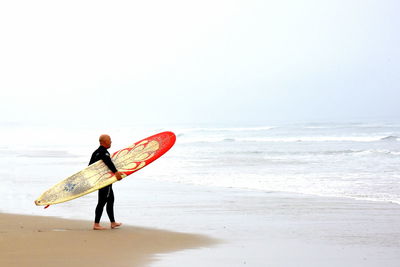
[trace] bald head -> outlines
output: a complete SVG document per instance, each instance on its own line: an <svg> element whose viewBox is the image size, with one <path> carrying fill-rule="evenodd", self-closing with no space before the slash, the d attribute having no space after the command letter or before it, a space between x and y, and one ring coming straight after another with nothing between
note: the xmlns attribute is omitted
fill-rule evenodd
<svg viewBox="0 0 400 267"><path fill-rule="evenodd" d="M103 146L108 149L109 148L111 147L111 143L112 143L111 139L109 135L104 134L99 137L99 139L100 145Z"/></svg>

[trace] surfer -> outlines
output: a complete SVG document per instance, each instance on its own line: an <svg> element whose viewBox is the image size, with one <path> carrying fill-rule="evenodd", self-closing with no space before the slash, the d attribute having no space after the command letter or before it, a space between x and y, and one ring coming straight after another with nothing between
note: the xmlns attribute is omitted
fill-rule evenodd
<svg viewBox="0 0 400 267"><path fill-rule="evenodd" d="M95 214L95 219L93 227L94 230L104 230L107 228L100 226L100 221L103 211L105 204L107 204L106 209L109 218L111 223L111 230L122 225L121 223L115 222L114 213L114 194L112 188L112 184L107 186L98 190L98 203L96 207ZM100 136L99 140L100 144L99 148L93 152L89 164L90 165L100 160L102 160L115 175L118 181L122 179L121 174L116 168L111 159L109 152L107 151L111 146L111 139L109 135L103 135Z"/></svg>

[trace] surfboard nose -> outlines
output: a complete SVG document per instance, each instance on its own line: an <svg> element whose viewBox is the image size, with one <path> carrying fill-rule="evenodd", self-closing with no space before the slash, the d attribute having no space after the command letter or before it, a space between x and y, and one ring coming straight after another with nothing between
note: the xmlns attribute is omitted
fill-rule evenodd
<svg viewBox="0 0 400 267"><path fill-rule="evenodd" d="M171 147L175 144L176 140L176 136L173 132L169 131L164 132L164 133L167 137L168 135L168 137L170 140L171 145L170 145Z"/></svg>

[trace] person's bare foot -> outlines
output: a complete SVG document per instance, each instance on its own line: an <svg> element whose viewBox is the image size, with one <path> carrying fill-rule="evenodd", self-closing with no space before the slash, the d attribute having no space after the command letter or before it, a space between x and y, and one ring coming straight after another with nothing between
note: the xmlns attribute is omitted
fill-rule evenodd
<svg viewBox="0 0 400 267"><path fill-rule="evenodd" d="M93 225L93 230L106 230L107 228L101 226L100 224L96 223Z"/></svg>
<svg viewBox="0 0 400 267"><path fill-rule="evenodd" d="M117 228L118 227L122 225L122 223L114 222L112 222L111 225L111 229Z"/></svg>

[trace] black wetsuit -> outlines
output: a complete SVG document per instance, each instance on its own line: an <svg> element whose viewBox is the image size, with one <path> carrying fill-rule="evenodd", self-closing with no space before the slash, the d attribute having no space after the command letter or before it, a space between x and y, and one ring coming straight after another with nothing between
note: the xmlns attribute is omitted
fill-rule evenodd
<svg viewBox="0 0 400 267"><path fill-rule="evenodd" d="M115 222L113 207L114 201L114 196L112 188L112 184L98 190L98 203L95 212L95 223L99 223L102 215L105 204L107 204L106 209L110 222ZM105 163L112 172L118 172L115 166L111 160L110 155L106 148L104 146L100 146L97 150L94 151L90 160L89 165L101 160Z"/></svg>

